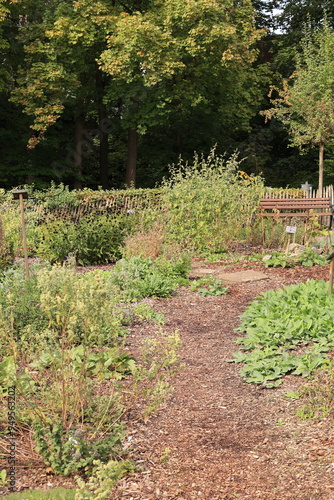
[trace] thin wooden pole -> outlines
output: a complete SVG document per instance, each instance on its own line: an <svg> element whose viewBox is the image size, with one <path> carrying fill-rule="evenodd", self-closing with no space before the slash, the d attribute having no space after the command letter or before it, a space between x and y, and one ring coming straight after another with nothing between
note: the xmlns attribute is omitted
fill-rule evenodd
<svg viewBox="0 0 334 500"><path fill-rule="evenodd" d="M29 273L28 256L27 247L26 234L25 227L24 210L23 195L21 192L19 195L21 213L22 227L22 235L24 252L25 268L26 273L26 277L29 277Z"/></svg>
<svg viewBox="0 0 334 500"><path fill-rule="evenodd" d="M333 289L333 285L334 269L334 258L332 257L330 261L330 266L329 283L329 294L332 294Z"/></svg>

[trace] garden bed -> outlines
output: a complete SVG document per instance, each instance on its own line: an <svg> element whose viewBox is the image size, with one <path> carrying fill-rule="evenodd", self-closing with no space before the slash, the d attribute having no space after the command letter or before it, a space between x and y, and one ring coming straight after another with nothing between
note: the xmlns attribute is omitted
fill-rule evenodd
<svg viewBox="0 0 334 500"><path fill-rule="evenodd" d="M296 390L305 380L289 375L278 389L270 390L244 383L239 376L240 365L226 363L236 349L235 340L240 335L234 330L239 324L239 317L251 300L262 292L309 279L328 279L328 267L265 268L261 262L240 262L236 264L225 262L208 263L198 262L197 267L231 273L246 270L258 270L268 275L265 280L228 284L229 294L206 297L182 287L169 299L149 299L157 311L164 313L166 322L164 328L168 331L179 331L182 341L181 357L185 367L173 380L174 392L167 404L146 424L128 416L129 431L126 444L129 450L129 458L135 461L138 467L136 472L119 481L112 494L111 499L131 498L135 500L174 499L192 500L197 499L216 500L242 498L270 500L299 499L330 499L334 497L333 463L334 433L326 418L316 425L298 420L294 413L298 403L283 396L286 392ZM31 463L28 458L19 460L17 477L19 489L46 488L76 485L71 479L55 476L38 460ZM141 340L150 333L150 325L138 322L132 326L128 341L129 347L135 351ZM30 437L26 434L19 443L25 450Z"/></svg>

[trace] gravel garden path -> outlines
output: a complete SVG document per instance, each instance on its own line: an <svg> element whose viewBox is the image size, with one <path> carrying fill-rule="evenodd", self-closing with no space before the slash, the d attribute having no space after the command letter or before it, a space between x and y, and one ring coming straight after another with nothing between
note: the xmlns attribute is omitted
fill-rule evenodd
<svg viewBox="0 0 334 500"><path fill-rule="evenodd" d="M220 272L242 272L250 270L266 274L266 279L228 284L230 291L228 295L216 297L204 297L198 293L181 290L173 298L156 300L154 306L166 316L166 328L179 331L183 344L181 354L185 367L174 379L174 393L168 403L148 425L135 425L130 437L135 451L131 454L141 467L141 471L119 483L113 494L112 499L128 498L135 500L167 499L192 500L254 499L271 500L301 499L305 500L334 499L334 431L326 421L316 424L298 420L294 413L297 403L283 396L287 391L296 390L303 381L299 377L287 376L283 385L272 391L242 382L238 374L240 366L226 362L237 348L234 342L239 335L235 330L239 322L238 318L249 302L261 292L312 278L327 278L329 269L321 267L284 269L264 269L261 263L223 267L218 264L197 264L194 275L200 276L208 268ZM146 335L148 326L138 325L132 330L133 343Z"/></svg>

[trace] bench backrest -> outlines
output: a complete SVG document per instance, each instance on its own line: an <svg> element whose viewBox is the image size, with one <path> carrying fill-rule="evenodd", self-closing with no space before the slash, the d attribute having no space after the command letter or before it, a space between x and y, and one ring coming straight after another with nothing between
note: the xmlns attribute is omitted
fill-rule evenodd
<svg viewBox="0 0 334 500"><path fill-rule="evenodd" d="M332 210L332 207L330 198L299 198L287 199L289 198L276 199L262 198L260 201L260 207L266 209L297 209L297 210L324 209Z"/></svg>

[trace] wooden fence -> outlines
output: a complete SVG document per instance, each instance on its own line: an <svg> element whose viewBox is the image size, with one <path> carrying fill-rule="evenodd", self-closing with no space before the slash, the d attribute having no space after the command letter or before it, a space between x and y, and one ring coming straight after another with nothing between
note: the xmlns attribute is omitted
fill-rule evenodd
<svg viewBox="0 0 334 500"><path fill-rule="evenodd" d="M312 191L306 190L291 188L285 188L287 189L279 188L267 188L263 194L263 198L272 199L279 199L302 198L317 198L319 197L330 198L332 205L334 201L333 194L333 186L331 185L323 188L322 193L319 192L319 190L314 189L310 190Z"/></svg>
<svg viewBox="0 0 334 500"><path fill-rule="evenodd" d="M268 199L281 199L304 198L329 198L332 209L332 211L334 207L334 203L333 186L331 185L323 188L322 193L320 193L318 189L306 190L291 188L282 189L280 188L266 188L265 192L264 192L262 197ZM319 219L323 225L328 227L332 226L333 222L333 218L328 216L323 216L319 218Z"/></svg>

